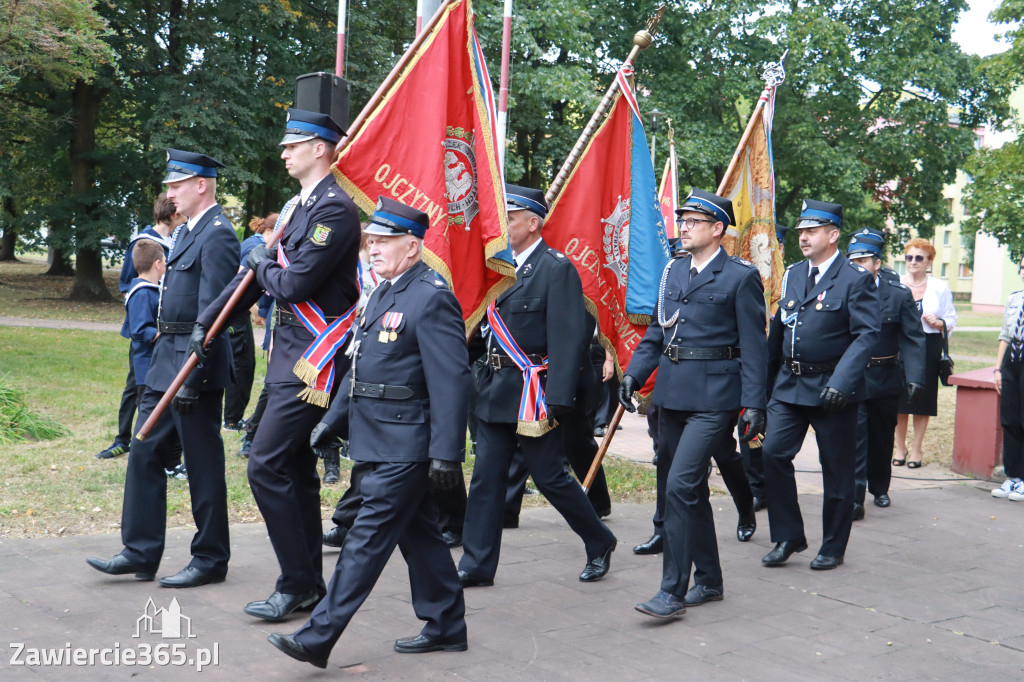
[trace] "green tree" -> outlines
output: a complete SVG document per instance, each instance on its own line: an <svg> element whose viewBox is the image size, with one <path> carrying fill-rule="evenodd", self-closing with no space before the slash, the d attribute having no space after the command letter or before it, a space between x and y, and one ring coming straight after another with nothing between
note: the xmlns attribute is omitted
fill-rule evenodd
<svg viewBox="0 0 1024 682"><path fill-rule="evenodd" d="M1015 260L1024 256L1024 135L1024 112L1018 111L1016 121L1008 124L1007 128L1017 133L1017 139L997 149L980 148L965 167L972 180L965 190L965 209L972 216L962 224L962 230L972 238L980 231L990 234L1007 246ZM995 22L1016 25L1006 35L1011 44L1010 49L987 60L986 65L990 79L1005 89L1020 88L1024 83L1024 15L1024 0L1004 0L991 17Z"/></svg>

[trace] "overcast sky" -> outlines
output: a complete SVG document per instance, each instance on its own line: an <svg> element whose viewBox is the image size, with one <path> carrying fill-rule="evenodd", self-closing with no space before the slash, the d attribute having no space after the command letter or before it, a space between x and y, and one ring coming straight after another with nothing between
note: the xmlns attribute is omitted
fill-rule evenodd
<svg viewBox="0 0 1024 682"><path fill-rule="evenodd" d="M1009 26L1004 24L998 25L989 22L988 15L1000 5L1000 0L969 0L970 9L962 14L959 21L955 27L953 35L963 51L971 54L984 55L1005 51L1008 46L1004 43L996 41L996 34L1005 32Z"/></svg>

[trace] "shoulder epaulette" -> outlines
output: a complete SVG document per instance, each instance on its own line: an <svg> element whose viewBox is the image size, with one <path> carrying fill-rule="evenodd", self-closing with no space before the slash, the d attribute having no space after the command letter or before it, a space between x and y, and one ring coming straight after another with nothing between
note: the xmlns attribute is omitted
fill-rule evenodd
<svg viewBox="0 0 1024 682"><path fill-rule="evenodd" d="M448 289L449 287L447 282L434 270L429 270L421 275L421 281L428 283L437 288L441 288Z"/></svg>
<svg viewBox="0 0 1024 682"><path fill-rule="evenodd" d="M868 272L864 267L852 262L848 260L846 263L857 271L861 273L866 273Z"/></svg>
<svg viewBox="0 0 1024 682"><path fill-rule="evenodd" d="M567 257L561 252L554 249L554 248L548 247L546 253L551 256L558 260L563 260Z"/></svg>
<svg viewBox="0 0 1024 682"><path fill-rule="evenodd" d="M737 256L729 256L730 260L739 264L745 266L749 268L756 268L751 262L746 260L741 257Z"/></svg>
<svg viewBox="0 0 1024 682"><path fill-rule="evenodd" d="M895 287L900 289L909 290L907 286L898 280L882 278L882 281L888 282L891 285Z"/></svg>

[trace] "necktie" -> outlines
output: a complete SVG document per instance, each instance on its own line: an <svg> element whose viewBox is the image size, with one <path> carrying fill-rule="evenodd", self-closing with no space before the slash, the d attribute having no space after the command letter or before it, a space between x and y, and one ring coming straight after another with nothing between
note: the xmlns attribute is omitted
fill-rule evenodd
<svg viewBox="0 0 1024 682"><path fill-rule="evenodd" d="M818 267L815 266L810 268L810 270L806 285L805 296L809 296L815 285L816 279L819 271Z"/></svg>
<svg viewBox="0 0 1024 682"><path fill-rule="evenodd" d="M692 282L694 278L696 278L698 274L698 271L696 267L691 267L690 271L689 272L689 281Z"/></svg>
<svg viewBox="0 0 1024 682"><path fill-rule="evenodd" d="M1019 342L1024 340L1024 306L1022 306L1017 318L1013 335L1013 339Z"/></svg>
<svg viewBox="0 0 1024 682"><path fill-rule="evenodd" d="M367 316L369 320L377 316L377 311L381 304L382 299L391 287L391 283L388 279L375 290L376 297L371 310L371 314Z"/></svg>

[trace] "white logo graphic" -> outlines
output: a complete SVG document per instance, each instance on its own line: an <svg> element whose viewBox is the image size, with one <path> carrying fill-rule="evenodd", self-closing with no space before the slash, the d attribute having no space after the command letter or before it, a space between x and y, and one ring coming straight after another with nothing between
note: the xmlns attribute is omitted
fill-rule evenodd
<svg viewBox="0 0 1024 682"><path fill-rule="evenodd" d="M191 618L182 614L180 607L175 596L167 608L157 608L151 596L147 602L143 615L137 619L136 630L133 637L137 638L141 637L142 633L158 634L165 639L195 638L191 628Z"/></svg>
<svg viewBox="0 0 1024 682"><path fill-rule="evenodd" d="M462 128L455 128L448 126L447 131L448 137L444 142L444 171L448 204L448 226L445 230L446 239L448 229L453 225L460 225L468 232L470 224L479 212L476 160L475 156L473 131L468 131Z"/></svg>
<svg viewBox="0 0 1024 682"><path fill-rule="evenodd" d="M630 211L630 199L624 199L620 196L617 205L609 217L601 219L605 225L603 240L603 247L606 263L604 267L611 269L616 276L620 288L625 285L628 267Z"/></svg>

